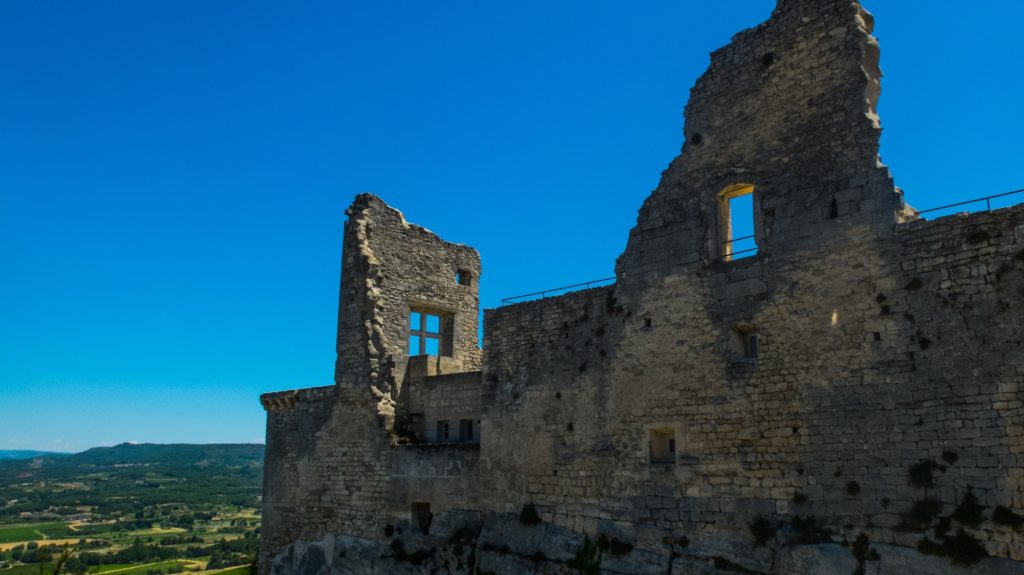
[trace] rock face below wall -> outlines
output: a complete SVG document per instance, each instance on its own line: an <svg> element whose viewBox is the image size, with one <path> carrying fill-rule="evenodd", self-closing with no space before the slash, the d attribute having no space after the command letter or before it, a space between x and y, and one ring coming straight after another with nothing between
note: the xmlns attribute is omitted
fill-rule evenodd
<svg viewBox="0 0 1024 575"><path fill-rule="evenodd" d="M665 540L662 544L634 546L611 539L592 541L581 533L545 523L524 526L516 516L503 514L481 518L477 512L453 512L437 524L428 535L395 531L382 540L330 535L319 541L296 541L272 560L271 575L379 575L392 574L515 575L530 573L548 575L588 574L619 575L633 574L704 575L735 573L774 575L883 575L1024 575L1024 565L1004 559L986 558L970 566L957 565L947 558L925 555L915 549L883 544L862 546L829 542L754 547L747 541L727 545Z"/></svg>

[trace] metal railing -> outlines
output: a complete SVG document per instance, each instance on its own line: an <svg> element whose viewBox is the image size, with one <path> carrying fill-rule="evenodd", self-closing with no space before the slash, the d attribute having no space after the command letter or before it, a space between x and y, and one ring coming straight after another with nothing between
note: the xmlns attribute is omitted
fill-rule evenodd
<svg viewBox="0 0 1024 575"><path fill-rule="evenodd" d="M612 277L604 278L556 288L505 298L502 299L502 306L513 303L517 303L517 300L521 300L535 296L541 296L536 299L544 299L549 294L561 292L575 288L580 288L587 289L598 284L603 284L618 279L613 275Z"/></svg>
<svg viewBox="0 0 1024 575"><path fill-rule="evenodd" d="M618 279L616 276L596 280L515 296L502 299L502 306L518 302L536 296L541 296L536 299L544 299L549 294L554 294L581 287L587 289L593 286L602 285ZM993 199L1024 193L1024 188L1007 192L922 210L915 210L915 214L919 215L951 208L978 203L984 201L986 205L985 211L992 211L991 203ZM755 245L755 247L738 251L732 251L727 254L730 260L737 255L757 251L760 247ZM741 237L722 242L724 246L730 246L737 242L754 238L754 234Z"/></svg>
<svg viewBox="0 0 1024 575"><path fill-rule="evenodd" d="M955 207L977 203L983 201L986 203L986 211L991 211L991 200L997 198L1008 196L1016 194L1024 193L1024 189L1020 189L1012 191L965 201L923 210L914 210L917 215Z"/></svg>
<svg viewBox="0 0 1024 575"><path fill-rule="evenodd" d="M733 244L737 242L754 238L754 234L741 237L722 242L722 246L728 246L729 249L726 250L725 256L730 259L734 258L737 255L757 251L759 248L755 245L754 247L742 250L734 251L731 250Z"/></svg>

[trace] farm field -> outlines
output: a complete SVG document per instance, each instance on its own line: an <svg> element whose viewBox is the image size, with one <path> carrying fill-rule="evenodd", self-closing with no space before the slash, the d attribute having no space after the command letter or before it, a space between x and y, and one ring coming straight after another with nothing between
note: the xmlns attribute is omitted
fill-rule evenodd
<svg viewBox="0 0 1024 575"><path fill-rule="evenodd" d="M45 539L51 539L67 537L69 533L69 530L66 523L26 523L22 524L0 524L0 543L4 543Z"/></svg>
<svg viewBox="0 0 1024 575"><path fill-rule="evenodd" d="M262 473L262 445L123 445L49 459L42 457L29 461L0 461L0 575L51 575L63 553L68 555L59 575L168 575L185 572L206 575L249 575L259 542L259 496Z"/></svg>

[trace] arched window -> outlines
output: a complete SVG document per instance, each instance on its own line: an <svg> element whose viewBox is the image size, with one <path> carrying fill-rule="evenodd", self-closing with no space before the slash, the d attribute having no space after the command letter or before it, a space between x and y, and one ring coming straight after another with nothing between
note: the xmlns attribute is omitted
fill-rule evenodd
<svg viewBox="0 0 1024 575"><path fill-rule="evenodd" d="M759 249L756 241L754 209L754 188L752 184L741 183L728 186L718 194L720 252L724 261L749 257L757 254Z"/></svg>

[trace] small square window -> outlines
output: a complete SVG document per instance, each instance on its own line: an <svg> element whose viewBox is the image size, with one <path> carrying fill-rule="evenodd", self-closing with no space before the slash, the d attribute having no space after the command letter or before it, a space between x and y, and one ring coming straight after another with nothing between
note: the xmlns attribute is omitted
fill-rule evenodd
<svg viewBox="0 0 1024 575"><path fill-rule="evenodd" d="M732 330L731 339L731 345L735 360L757 360L760 350L760 335L756 327L748 324L738 326Z"/></svg>
<svg viewBox="0 0 1024 575"><path fill-rule="evenodd" d="M472 273L466 270L460 269L456 273L456 281L459 285L470 286L472 281Z"/></svg>
<svg viewBox="0 0 1024 575"><path fill-rule="evenodd" d="M756 332L745 334L745 347L744 351L747 358L755 358L758 356L759 338L758 334Z"/></svg>
<svg viewBox="0 0 1024 575"><path fill-rule="evenodd" d="M675 433L673 428L658 428L649 430L649 455L651 463L675 463L676 459L676 452Z"/></svg>

